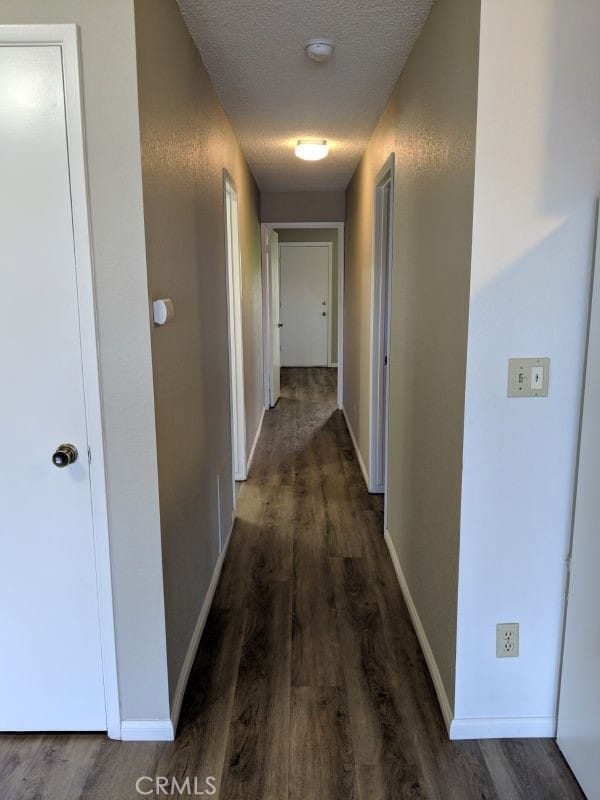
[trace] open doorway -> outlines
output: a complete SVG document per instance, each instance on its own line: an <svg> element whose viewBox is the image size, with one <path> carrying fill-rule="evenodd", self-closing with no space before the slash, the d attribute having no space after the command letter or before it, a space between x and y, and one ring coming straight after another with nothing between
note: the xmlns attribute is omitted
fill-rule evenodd
<svg viewBox="0 0 600 800"><path fill-rule="evenodd" d="M279 399L281 367L322 367L337 372L337 406L342 407L343 390L343 223L263 223L263 321L265 376L265 406L273 408Z"/></svg>
<svg viewBox="0 0 600 800"><path fill-rule="evenodd" d="M230 176L225 171L224 180L227 285L230 390L232 449L233 497L236 496L235 481L246 480L247 474L245 408L242 325L242 294L238 210L238 193Z"/></svg>
<svg viewBox="0 0 600 800"><path fill-rule="evenodd" d="M388 427L390 314L392 258L393 196L394 156L391 155L378 175L375 184L375 221L374 244L373 297L373 318L371 368L371 413L370 482L369 491L376 493L385 493L387 477L387 447Z"/></svg>

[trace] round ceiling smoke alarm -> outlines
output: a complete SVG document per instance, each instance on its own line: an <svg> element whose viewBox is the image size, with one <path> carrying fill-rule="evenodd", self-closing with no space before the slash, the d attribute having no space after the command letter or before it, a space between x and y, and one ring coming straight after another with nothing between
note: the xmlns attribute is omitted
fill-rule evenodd
<svg viewBox="0 0 600 800"><path fill-rule="evenodd" d="M333 43L329 40L321 37L319 38L311 39L306 44L305 48L307 56L316 62L321 63L325 62L330 59L333 53L334 47Z"/></svg>

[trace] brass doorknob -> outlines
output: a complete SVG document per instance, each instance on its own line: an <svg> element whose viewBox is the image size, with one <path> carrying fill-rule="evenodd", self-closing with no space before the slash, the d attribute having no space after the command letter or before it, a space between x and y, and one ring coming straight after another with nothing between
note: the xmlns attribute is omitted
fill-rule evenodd
<svg viewBox="0 0 600 800"><path fill-rule="evenodd" d="M74 445L66 443L58 446L52 457L52 461L55 466L59 468L63 468L75 462L78 457L78 452Z"/></svg>

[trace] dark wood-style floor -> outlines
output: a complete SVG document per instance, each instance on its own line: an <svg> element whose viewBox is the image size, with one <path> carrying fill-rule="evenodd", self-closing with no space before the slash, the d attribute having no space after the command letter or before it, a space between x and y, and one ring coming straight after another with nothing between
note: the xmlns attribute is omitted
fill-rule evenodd
<svg viewBox="0 0 600 800"><path fill-rule="evenodd" d="M134 785L140 776L163 776L180 782L197 777L197 789L206 789L205 777L215 776L218 800L420 800L557 800L584 797L552 740L525 740L449 742L432 686L382 536L382 501L367 493L343 418L335 403L335 371L326 369L283 369L282 395L277 407L267 413L249 480L241 487L237 519L225 565L189 683L175 743L118 743L97 735L11 735L0 737L0 800L127 800L140 797Z"/></svg>

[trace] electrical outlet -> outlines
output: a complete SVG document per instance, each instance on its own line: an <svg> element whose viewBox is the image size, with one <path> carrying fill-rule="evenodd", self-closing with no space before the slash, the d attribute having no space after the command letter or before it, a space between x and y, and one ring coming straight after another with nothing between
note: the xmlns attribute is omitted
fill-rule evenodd
<svg viewBox="0 0 600 800"><path fill-rule="evenodd" d="M519 623L501 623L496 626L496 658L518 657L519 653Z"/></svg>

